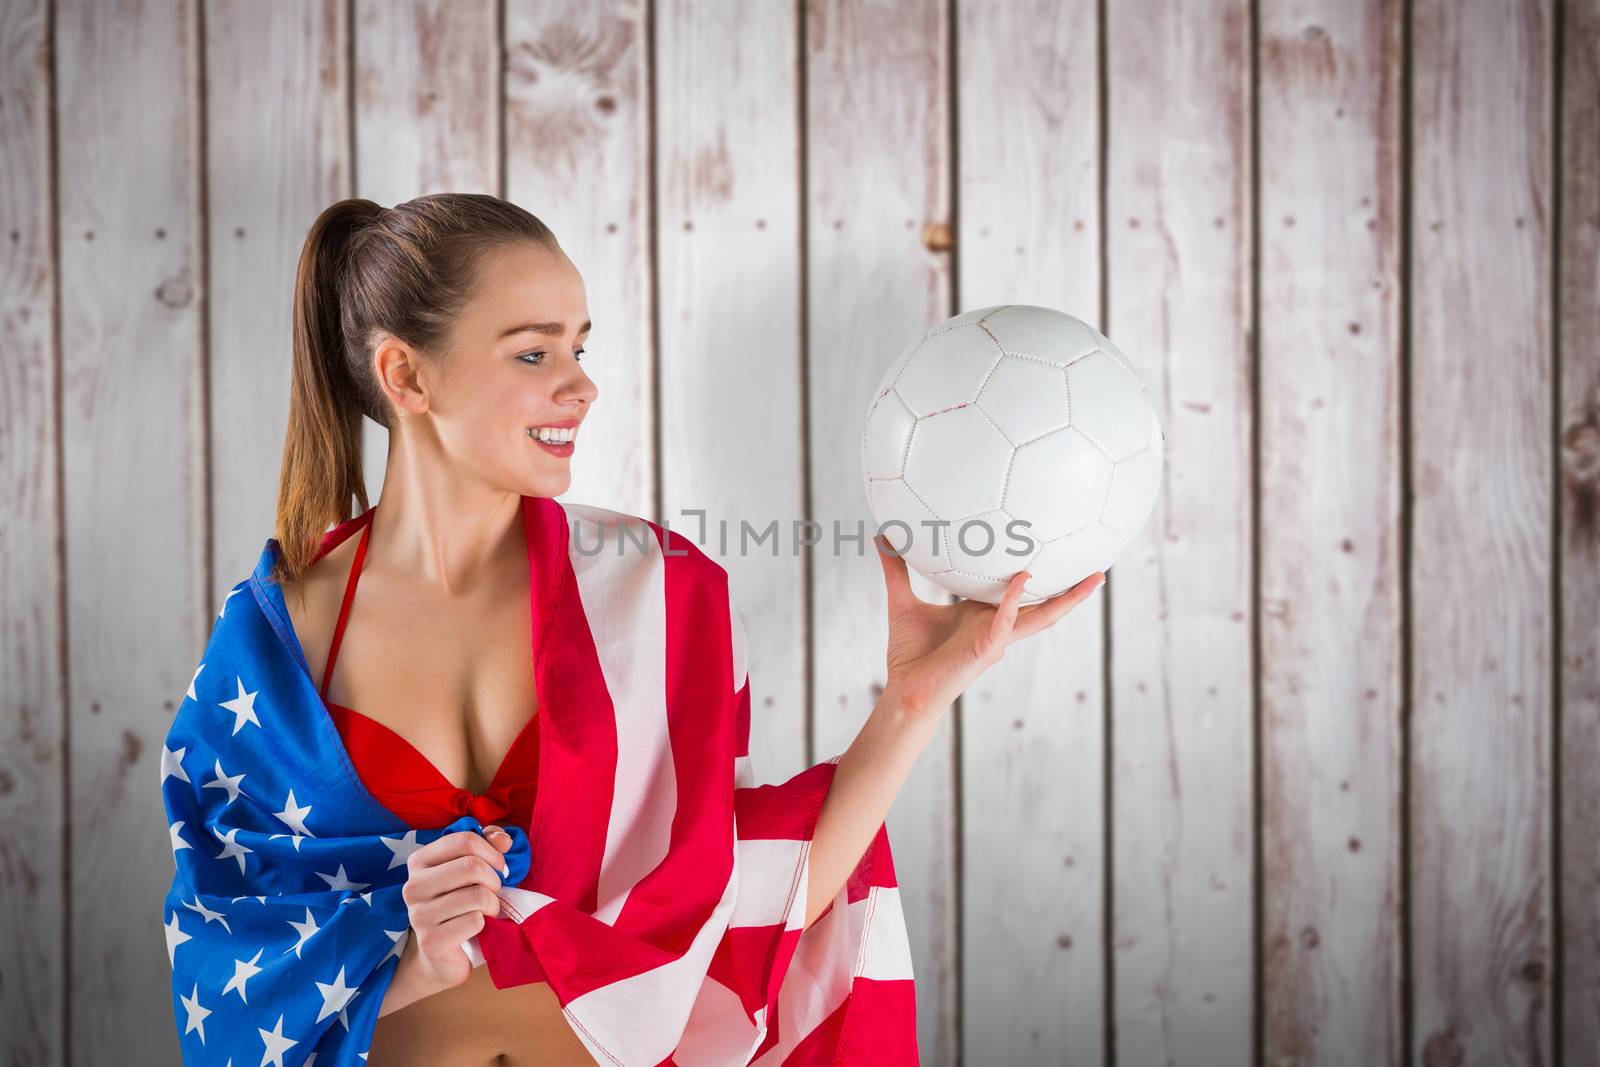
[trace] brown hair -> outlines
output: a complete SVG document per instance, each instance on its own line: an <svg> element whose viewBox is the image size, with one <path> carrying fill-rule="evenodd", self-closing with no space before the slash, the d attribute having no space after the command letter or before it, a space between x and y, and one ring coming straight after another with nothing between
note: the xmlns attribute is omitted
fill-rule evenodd
<svg viewBox="0 0 1600 1067"><path fill-rule="evenodd" d="M364 512L369 506L362 470L362 415L393 431L389 404L376 380L371 361L372 346L380 332L390 333L430 358L442 359L457 316L474 294L479 266L486 251L529 240L559 252L555 234L538 218L514 204L487 194L442 193L415 198L388 209L359 197L341 200L324 209L309 229L298 263L293 302L293 360L290 399L275 522L280 548L272 580L299 580L315 557L330 525L352 518L352 496Z"/></svg>

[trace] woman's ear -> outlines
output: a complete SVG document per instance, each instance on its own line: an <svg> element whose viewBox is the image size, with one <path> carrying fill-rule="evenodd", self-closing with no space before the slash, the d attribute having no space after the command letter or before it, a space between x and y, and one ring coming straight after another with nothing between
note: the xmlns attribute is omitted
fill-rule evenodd
<svg viewBox="0 0 1600 1067"><path fill-rule="evenodd" d="M375 378L389 401L401 415L416 415L430 410L430 384L427 364L411 346L390 335L383 335L378 341L373 354Z"/></svg>

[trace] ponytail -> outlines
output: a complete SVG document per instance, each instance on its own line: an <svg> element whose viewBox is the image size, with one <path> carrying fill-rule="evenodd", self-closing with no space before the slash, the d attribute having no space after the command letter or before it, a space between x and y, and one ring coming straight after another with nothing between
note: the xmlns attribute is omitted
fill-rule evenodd
<svg viewBox="0 0 1600 1067"><path fill-rule="evenodd" d="M292 378L275 522L280 549L274 580L297 580L314 560L329 524L350 519L352 497L359 499L363 512L369 506L362 470L362 407L347 363L341 312L341 288L352 235L382 215L383 207L367 199L344 199L326 208L310 227L298 264L293 299Z"/></svg>
<svg viewBox="0 0 1600 1067"><path fill-rule="evenodd" d="M352 497L364 512L370 507L363 476L362 417L368 417L395 432L390 406L371 366L371 346L380 330L403 340L426 359L443 359L457 317L476 291L479 264L488 250L526 240L559 251L555 235L543 222L519 206L486 194L438 193L409 200L387 209L367 199L345 198L324 209L309 229L298 263L293 298L291 390L275 520L279 551L272 580L295 582L311 567L330 525L352 518Z"/></svg>

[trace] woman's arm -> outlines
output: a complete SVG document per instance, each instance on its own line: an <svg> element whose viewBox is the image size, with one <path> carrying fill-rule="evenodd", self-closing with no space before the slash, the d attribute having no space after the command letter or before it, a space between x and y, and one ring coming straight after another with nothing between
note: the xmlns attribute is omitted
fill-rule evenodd
<svg viewBox="0 0 1600 1067"><path fill-rule="evenodd" d="M839 761L819 814L810 849L805 926L809 926L835 897L873 839L944 711L980 674L1002 658L1006 645L1050 627L1104 583L1104 572L1096 572L1062 594L1023 609L1018 604L1029 572L1015 574L998 606L965 599L949 605L929 604L912 592L905 562L876 537L888 592L889 635L887 656L888 683L865 724Z"/></svg>
<svg viewBox="0 0 1600 1067"><path fill-rule="evenodd" d="M833 899L868 847L937 725L938 716L914 712L892 691L886 689L855 739L840 758L821 809L811 845L805 923L808 928Z"/></svg>

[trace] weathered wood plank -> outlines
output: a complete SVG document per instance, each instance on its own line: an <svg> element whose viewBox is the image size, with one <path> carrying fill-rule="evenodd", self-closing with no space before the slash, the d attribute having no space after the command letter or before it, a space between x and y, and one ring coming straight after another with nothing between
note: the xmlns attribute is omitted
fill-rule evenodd
<svg viewBox="0 0 1600 1067"><path fill-rule="evenodd" d="M1112 620L1113 1020L1118 1063L1249 1063L1253 1054L1252 778L1252 604L1250 315L1250 33L1248 4L1227 0L1173 6L1147 1L1108 5L1108 333L1134 361L1163 422L1167 445L1163 492L1147 527L1116 566L1109 603Z"/></svg>
<svg viewBox="0 0 1600 1067"><path fill-rule="evenodd" d="M1261 10L1259 68L1260 219L1261 685L1263 1001L1266 1063L1402 1064L1401 738L1402 674L1400 258L1401 238L1401 7L1389 0L1319 0L1289 8L1271 5Z"/></svg>
<svg viewBox="0 0 1600 1067"><path fill-rule="evenodd" d="M872 392L895 355L930 326L955 312L951 299L949 55L945 6L884 0L814 0L806 7L807 257L806 350L812 514L824 523L826 545L812 554L811 616L817 620L812 666L815 757L828 758L846 749L875 703L885 672L886 616L883 582L861 478L859 435ZM919 1044L922 1063L941 1067L959 1062L956 1031L958 1004L954 712L948 714L921 755L888 818L916 976ZM834 520L845 535L863 526L864 545L831 546ZM914 589L926 597L929 583L914 575Z"/></svg>
<svg viewBox="0 0 1600 1067"><path fill-rule="evenodd" d="M1412 541L1411 864L1415 1024L1412 1050L1425 1063L1543 1064L1551 1060L1551 874L1552 570L1551 137L1551 10L1546 0L1453 3L1425 0L1413 6L1411 338Z"/></svg>
<svg viewBox="0 0 1600 1067"><path fill-rule="evenodd" d="M162 743L219 608L207 585L209 542L202 318L204 291L201 203L199 12L188 0L121 6L73 0L56 4L57 106L60 120L59 187L63 481L66 555L70 821L70 1060L84 1064L177 1062L177 1035L160 905L175 869L157 785Z"/></svg>
<svg viewBox="0 0 1600 1067"><path fill-rule="evenodd" d="M211 424L211 480L219 496L212 509L213 558L212 595L218 601L253 568L266 538L273 534L291 374L293 285L307 230L322 210L351 191L347 4L340 0L298 4L262 4L249 0L212 0L205 9L208 255L211 284L207 351Z"/></svg>
<svg viewBox="0 0 1600 1067"><path fill-rule="evenodd" d="M563 497L650 517L656 515L653 304L652 300L650 191L650 89L644 6L640 1L507 0L505 18L506 197L549 224L585 280L593 327L582 362L599 390L572 462L572 487Z"/></svg>
<svg viewBox="0 0 1600 1067"><path fill-rule="evenodd" d="M760 781L781 781L806 766L806 564L793 546L792 523L805 515L800 303L799 24L794 8L681 0L655 5L656 142L659 171L657 289L663 310L660 333L663 517L727 566L748 636L752 693L751 762ZM828 448L840 445L855 412L818 412ZM778 538L761 545L741 538L743 521L759 532L776 521Z"/></svg>
<svg viewBox="0 0 1600 1067"><path fill-rule="evenodd" d="M1562 999L1562 1045L1568 1067L1600 1067L1600 831L1600 624L1600 1L1564 0L1560 32L1561 124L1558 329L1560 466L1559 609L1561 614L1560 715L1562 972L1556 976Z"/></svg>
<svg viewBox="0 0 1600 1067"><path fill-rule="evenodd" d="M500 193L501 54L496 0L355 0L355 194L386 206L435 192ZM363 422L363 475L370 501L377 502L387 461L388 432L369 418Z"/></svg>
<svg viewBox="0 0 1600 1067"><path fill-rule="evenodd" d="M964 1063L1094 1065L1106 1063L1104 964L1104 597L1096 595L1049 631L1010 647L1003 662L969 688L961 703L961 838L962 1051ZM1007 302L1055 306L1097 325L1100 320L1100 112L1097 4L1078 0L1068 4L1045 2L958 6L958 303L963 310Z"/></svg>
<svg viewBox="0 0 1600 1067"><path fill-rule="evenodd" d="M0 1063L50 1065L64 1063L66 943L63 859L70 832L62 805L65 732L60 491L59 484L55 314L57 290L51 163L51 83L48 4L42 0L14 0L0 5L0 211L0 234L6 251L0 265L0 485L6 504L0 513L0 621L6 637L0 675L0 930Z"/></svg>

